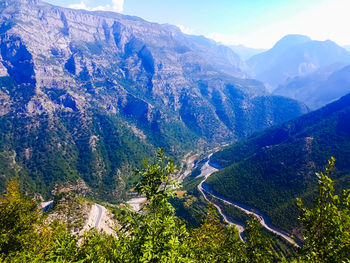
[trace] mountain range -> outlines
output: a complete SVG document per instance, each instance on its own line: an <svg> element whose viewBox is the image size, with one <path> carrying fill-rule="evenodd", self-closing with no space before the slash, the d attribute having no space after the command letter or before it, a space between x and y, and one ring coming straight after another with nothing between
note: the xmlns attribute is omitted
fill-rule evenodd
<svg viewBox="0 0 350 263"><path fill-rule="evenodd" d="M317 109L345 95L350 92L350 65L345 65L342 63L337 63L325 68L323 68L315 72L305 76L295 77L283 85L279 85L277 89L274 90L273 94L289 97L303 102L308 105L311 109Z"/></svg>
<svg viewBox="0 0 350 263"><path fill-rule="evenodd" d="M265 52L256 55L247 60L247 64L255 78L262 81L268 85L271 91L279 85L297 76L304 76L314 72L322 68L327 67L333 64L338 63L350 64L350 52L329 40L323 41L319 41L311 40L309 37L301 35L287 35L280 40L270 49Z"/></svg>
<svg viewBox="0 0 350 263"><path fill-rule="evenodd" d="M162 147L177 160L190 150L217 145L245 137L255 132L298 116L309 111L305 105L294 100L269 94L261 82L245 78L247 74L241 69L242 61L231 49L199 36L184 35L176 26L151 23L139 18L110 12L75 10L53 6L37 0L5 0L0 3L0 181L1 188L9 177L17 176L23 181L26 191L39 193L46 197L55 189L68 182L89 191L94 197L109 200L119 200L125 198L125 189L129 189L136 179L131 170L141 165L143 159L155 152L157 147Z"/></svg>

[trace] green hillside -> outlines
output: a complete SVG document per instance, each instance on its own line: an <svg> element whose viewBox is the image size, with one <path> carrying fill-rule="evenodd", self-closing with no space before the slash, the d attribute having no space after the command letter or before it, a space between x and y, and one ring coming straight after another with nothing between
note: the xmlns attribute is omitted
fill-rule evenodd
<svg viewBox="0 0 350 263"><path fill-rule="evenodd" d="M335 170L333 176L342 189L350 186L350 94L339 100L317 111L308 114L258 134L224 149L213 156L213 162L220 164L224 168L210 177L207 181L208 185L216 192L235 201L253 206L269 216L273 224L290 231L297 228L297 208L295 204L296 197L300 196L309 201L316 190L317 179L314 175L316 171L322 169L330 156L334 156L336 160Z"/></svg>

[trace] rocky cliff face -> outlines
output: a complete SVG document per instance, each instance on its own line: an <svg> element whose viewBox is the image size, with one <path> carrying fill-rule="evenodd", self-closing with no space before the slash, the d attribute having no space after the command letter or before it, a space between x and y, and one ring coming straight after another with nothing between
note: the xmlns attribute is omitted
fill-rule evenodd
<svg viewBox="0 0 350 263"><path fill-rule="evenodd" d="M83 178L90 187L98 189L102 193L119 197L125 187L123 174L158 147L164 147L175 156L195 147L218 143L239 138L304 113L308 109L294 100L270 96L260 82L244 79L245 75L240 68L241 62L238 56L231 50L203 37L183 35L177 27L146 22L140 18L105 12L91 12L60 8L35 0L5 0L0 3L0 105L1 127L0 152L4 157L2 170L15 175L18 171L8 166L6 160L8 153L15 151L18 168L31 186L48 191L58 182Z"/></svg>

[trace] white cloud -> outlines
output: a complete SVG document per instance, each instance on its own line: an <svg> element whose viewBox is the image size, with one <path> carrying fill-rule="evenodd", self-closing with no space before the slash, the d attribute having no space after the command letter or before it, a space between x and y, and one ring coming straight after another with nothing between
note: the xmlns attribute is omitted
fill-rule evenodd
<svg viewBox="0 0 350 263"><path fill-rule="evenodd" d="M208 34L206 37L214 40L219 43L226 45L236 45L240 44L242 39L240 39L240 37L236 35L226 34L219 33L215 32Z"/></svg>
<svg viewBox="0 0 350 263"><path fill-rule="evenodd" d="M188 34L194 34L194 30L190 28L183 26L185 25L178 24L177 26L183 33Z"/></svg>
<svg viewBox="0 0 350 263"><path fill-rule="evenodd" d="M123 10L124 4L124 0L112 0L111 4L109 4L102 6L93 7L89 7L87 3L89 1L85 0L80 0L82 1L78 4L73 4L68 6L69 8L78 9L83 9L91 11L111 11L121 13Z"/></svg>
<svg viewBox="0 0 350 263"><path fill-rule="evenodd" d="M76 9L84 9L88 10L88 8L85 3L84 0L83 2L82 0L80 4L73 4L68 6L69 8Z"/></svg>
<svg viewBox="0 0 350 263"><path fill-rule="evenodd" d="M118 12L122 12L123 10L124 4L124 0L112 0L112 6L114 11Z"/></svg>

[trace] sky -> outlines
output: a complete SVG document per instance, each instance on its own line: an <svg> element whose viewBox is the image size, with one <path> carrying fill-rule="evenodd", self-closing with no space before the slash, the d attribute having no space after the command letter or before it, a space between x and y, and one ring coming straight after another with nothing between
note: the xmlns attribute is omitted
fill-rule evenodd
<svg viewBox="0 0 350 263"><path fill-rule="evenodd" d="M112 11L140 17L151 22L166 23L176 25L185 33L205 36L227 45L242 45L255 48L271 48L275 42L288 34L301 34L306 35L316 40L332 40L341 45L350 45L350 0L43 0L56 5L79 9Z"/></svg>

